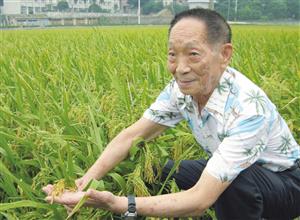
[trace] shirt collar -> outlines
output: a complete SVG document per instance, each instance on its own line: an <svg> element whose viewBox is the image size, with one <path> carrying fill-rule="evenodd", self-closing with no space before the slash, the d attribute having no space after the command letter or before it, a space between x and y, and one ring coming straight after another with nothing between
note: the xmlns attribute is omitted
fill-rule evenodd
<svg viewBox="0 0 300 220"><path fill-rule="evenodd" d="M225 106L231 89L232 87L233 80L233 76L232 71L229 70L229 68L226 68L221 77L217 86L214 90L204 108L209 112L214 115L219 115L223 116L225 110Z"/></svg>

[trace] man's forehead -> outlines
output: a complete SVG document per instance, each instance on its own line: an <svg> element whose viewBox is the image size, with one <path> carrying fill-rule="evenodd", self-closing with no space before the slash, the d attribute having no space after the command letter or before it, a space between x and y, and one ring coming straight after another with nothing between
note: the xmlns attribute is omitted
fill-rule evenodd
<svg viewBox="0 0 300 220"><path fill-rule="evenodd" d="M186 33L179 33L171 35L170 36L168 41L168 45L169 47L178 46L178 45L183 46L189 48L200 46L203 44L207 44L207 38L206 34L196 33L188 33L184 32Z"/></svg>
<svg viewBox="0 0 300 220"><path fill-rule="evenodd" d="M199 46L200 42L199 40L194 40L187 38L185 39L169 39L168 45L170 46L168 47L172 47L178 44L182 45L182 46L184 45L186 47L191 48Z"/></svg>
<svg viewBox="0 0 300 220"><path fill-rule="evenodd" d="M184 42L190 44L188 45L206 42L207 35L206 32L205 23L194 18L184 18L174 25L170 32L169 39L169 45L172 44L179 42L184 43Z"/></svg>

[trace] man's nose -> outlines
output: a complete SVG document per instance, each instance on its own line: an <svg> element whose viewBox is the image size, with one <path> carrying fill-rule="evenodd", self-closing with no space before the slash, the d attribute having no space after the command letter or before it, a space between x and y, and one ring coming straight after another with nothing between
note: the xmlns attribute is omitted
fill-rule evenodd
<svg viewBox="0 0 300 220"><path fill-rule="evenodd" d="M176 73L179 74L185 74L191 71L191 69L188 64L187 60L183 58L179 59L177 61Z"/></svg>

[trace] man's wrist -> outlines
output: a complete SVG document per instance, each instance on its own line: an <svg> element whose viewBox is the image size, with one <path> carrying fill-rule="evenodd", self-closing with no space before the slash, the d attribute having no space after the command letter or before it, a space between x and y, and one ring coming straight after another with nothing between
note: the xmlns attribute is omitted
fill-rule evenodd
<svg viewBox="0 0 300 220"><path fill-rule="evenodd" d="M91 170L88 170L84 176L85 178L92 179L96 179L97 180L101 178L102 176L99 172Z"/></svg>
<svg viewBox="0 0 300 220"><path fill-rule="evenodd" d="M127 197L123 196L115 196L114 200L110 207L110 211L114 212L115 213L122 214L126 212L128 208L128 201Z"/></svg>

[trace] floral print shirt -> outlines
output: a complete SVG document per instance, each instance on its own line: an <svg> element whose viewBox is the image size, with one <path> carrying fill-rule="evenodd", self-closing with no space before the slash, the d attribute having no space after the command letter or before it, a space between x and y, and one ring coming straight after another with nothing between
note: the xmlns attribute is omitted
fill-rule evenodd
<svg viewBox="0 0 300 220"><path fill-rule="evenodd" d="M176 82L173 78L155 101L144 113L143 117L166 126L173 127L182 120L186 120L196 140L207 153L210 157L206 168L209 173L222 181L232 181L240 172L256 162L266 168L276 172L282 171L287 169L294 165L296 159L300 158L300 149L286 123L278 112L275 106L269 99L265 93L245 76L231 67L227 67L221 77L218 85L213 92L204 108L199 113L198 106L191 96L182 94Z"/></svg>

